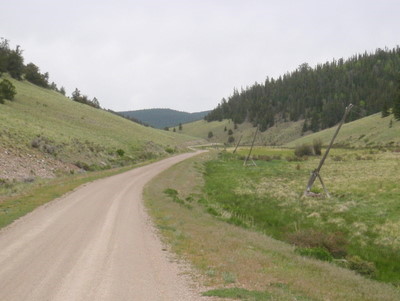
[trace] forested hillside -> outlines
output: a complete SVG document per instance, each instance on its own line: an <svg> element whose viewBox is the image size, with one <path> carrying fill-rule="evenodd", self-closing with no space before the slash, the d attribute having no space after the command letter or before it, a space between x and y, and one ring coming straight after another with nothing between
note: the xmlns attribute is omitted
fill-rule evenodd
<svg viewBox="0 0 400 301"><path fill-rule="evenodd" d="M172 127L177 126L180 124L186 123L203 119L205 115L209 114L209 111L198 112L194 113L190 113L168 109L145 109L143 110L127 111L119 112L120 115L130 118L134 118L143 123L161 129L167 127Z"/></svg>
<svg viewBox="0 0 400 301"><path fill-rule="evenodd" d="M392 107L396 118L400 120L400 87L400 46L393 49L378 49L373 53L367 53L355 55L345 61L343 58L322 64L318 64L315 68L311 68L307 63L302 64L294 71L281 76L277 79L267 77L264 83L257 83L240 91L235 89L232 96L222 100L218 106L204 118L208 121L231 119L236 123L247 121L259 126L262 132L272 126L278 121L294 121L305 119L303 132L310 130L315 131L333 126L341 119L345 107L350 103L355 105L348 119L350 121L382 111L382 115L388 115Z"/></svg>

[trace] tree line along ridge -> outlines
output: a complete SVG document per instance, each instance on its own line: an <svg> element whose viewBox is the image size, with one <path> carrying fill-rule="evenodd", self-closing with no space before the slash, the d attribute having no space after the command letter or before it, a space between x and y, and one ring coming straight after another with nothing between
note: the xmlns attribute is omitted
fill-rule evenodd
<svg viewBox="0 0 400 301"><path fill-rule="evenodd" d="M41 73L39 67L32 63L24 64L23 51L19 45L14 49L11 49L9 45L9 40L0 37L0 78L3 73L8 73L13 78L19 81L24 79L38 86L56 91L66 96L66 92L64 87L58 88L55 82L49 82L49 72ZM16 93L15 88L10 81L4 78L0 84L0 103L4 103L4 99L13 100ZM92 99L85 95L82 95L80 91L76 88L71 97L72 100L78 102L86 104L95 108L100 108L100 104L96 97Z"/></svg>
<svg viewBox="0 0 400 301"><path fill-rule="evenodd" d="M267 77L264 83L257 83L240 91L234 89L233 94L227 98L223 98L220 104L204 118L208 121L231 119L238 124L248 121L259 127L262 132L279 122L304 120L303 132L310 130L314 132L333 126L339 122L347 105L351 103L355 105L347 120L352 121L381 111L384 118L393 112L395 119L400 120L400 46L392 49L378 49L372 53L357 54L344 61L343 58L322 64L318 64L315 68L311 68L307 63L300 65L295 71L287 73L276 79Z"/></svg>

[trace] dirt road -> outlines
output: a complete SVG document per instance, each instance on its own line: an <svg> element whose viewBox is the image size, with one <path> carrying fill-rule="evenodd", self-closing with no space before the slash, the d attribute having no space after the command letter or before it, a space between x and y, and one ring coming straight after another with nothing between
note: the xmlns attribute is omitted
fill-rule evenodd
<svg viewBox="0 0 400 301"><path fill-rule="evenodd" d="M39 208L0 232L0 300L67 300L71 301L84 300L185 300L204 300L180 273L180 267L175 263L170 261L154 231L143 208L141 195L143 187L152 177L176 163L195 154L184 154L115 176L93 182L64 197Z"/></svg>

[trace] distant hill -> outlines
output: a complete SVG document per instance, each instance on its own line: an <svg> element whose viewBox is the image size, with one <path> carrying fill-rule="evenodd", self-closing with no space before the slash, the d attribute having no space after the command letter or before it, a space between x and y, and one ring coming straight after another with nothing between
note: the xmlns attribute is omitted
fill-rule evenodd
<svg viewBox="0 0 400 301"><path fill-rule="evenodd" d="M142 110L128 111L117 112L121 115L134 118L145 124L147 124L156 128L174 127L179 125L181 123L187 123L203 119L210 111L206 111L193 113L189 113L170 109L146 109Z"/></svg>

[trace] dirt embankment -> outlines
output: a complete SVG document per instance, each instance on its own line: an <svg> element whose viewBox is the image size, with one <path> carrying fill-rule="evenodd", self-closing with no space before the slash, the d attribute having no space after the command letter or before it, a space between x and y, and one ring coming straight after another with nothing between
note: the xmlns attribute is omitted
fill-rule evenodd
<svg viewBox="0 0 400 301"><path fill-rule="evenodd" d="M29 181L35 177L46 178L52 178L61 172L68 172L72 170L76 171L80 169L72 164L64 163L40 152L33 150L28 152L23 150L0 147L0 179L23 181Z"/></svg>

